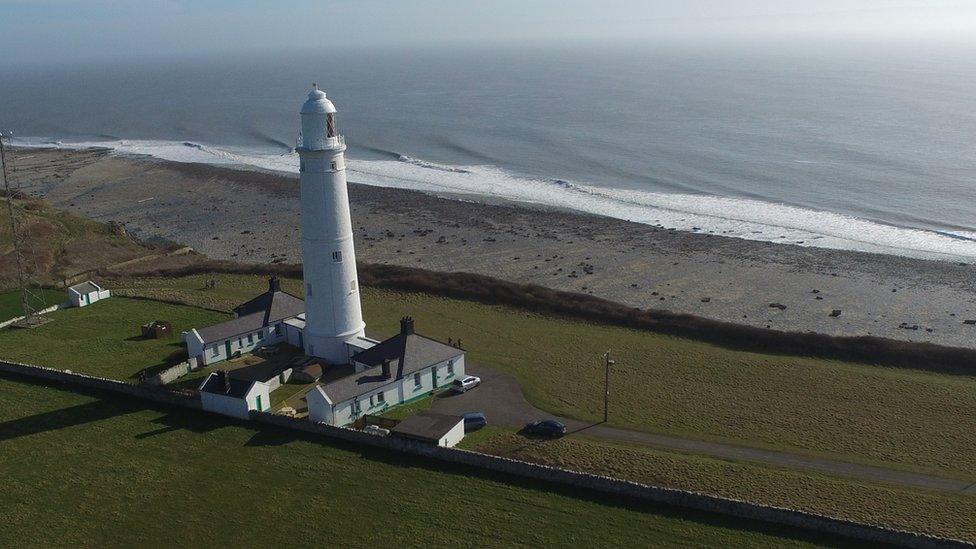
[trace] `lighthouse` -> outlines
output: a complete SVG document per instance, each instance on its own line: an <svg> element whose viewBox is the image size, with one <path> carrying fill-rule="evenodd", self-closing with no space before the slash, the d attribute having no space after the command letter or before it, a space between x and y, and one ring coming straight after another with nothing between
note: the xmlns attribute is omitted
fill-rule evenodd
<svg viewBox="0 0 976 549"><path fill-rule="evenodd" d="M303 343L306 354L321 358L333 364L348 364L350 352L347 342L365 337L361 307L344 159L345 143L336 126L336 109L325 93L314 85L301 109L301 137L297 151L300 157L301 229L305 291L305 325Z"/></svg>

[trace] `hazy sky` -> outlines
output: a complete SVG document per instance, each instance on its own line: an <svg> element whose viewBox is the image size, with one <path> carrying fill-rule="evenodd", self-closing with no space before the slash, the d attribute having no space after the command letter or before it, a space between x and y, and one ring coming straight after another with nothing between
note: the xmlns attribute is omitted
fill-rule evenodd
<svg viewBox="0 0 976 549"><path fill-rule="evenodd" d="M216 52L344 47L380 47L471 43L484 44L532 42L567 44L608 41L751 41L789 38L799 40L869 39L930 40L965 42L976 40L976 0L449 0L303 0L272 2L249 0L0 0L0 45L4 52L0 64L25 64L170 54L204 54Z"/></svg>

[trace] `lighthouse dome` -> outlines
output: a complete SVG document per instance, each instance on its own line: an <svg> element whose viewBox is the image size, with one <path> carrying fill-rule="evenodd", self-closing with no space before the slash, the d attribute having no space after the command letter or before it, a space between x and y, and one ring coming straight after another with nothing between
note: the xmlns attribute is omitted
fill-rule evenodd
<svg viewBox="0 0 976 549"><path fill-rule="evenodd" d="M323 114L336 113L336 109L331 101L327 97L325 92L314 86L312 91L308 94L306 102L302 105L301 114Z"/></svg>

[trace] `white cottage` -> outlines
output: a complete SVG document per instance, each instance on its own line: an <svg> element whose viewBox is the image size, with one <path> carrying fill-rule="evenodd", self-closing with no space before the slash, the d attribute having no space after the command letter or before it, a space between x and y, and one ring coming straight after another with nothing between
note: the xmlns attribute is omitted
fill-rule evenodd
<svg viewBox="0 0 976 549"><path fill-rule="evenodd" d="M282 291L279 280L275 276L269 280L269 290L234 309L235 318L222 323L204 328L192 329L181 334L189 357L197 357L200 364L206 365L221 361L250 352L257 348L287 342L291 339L301 338L301 333L290 334L295 329L290 323L299 322L304 325L304 300Z"/></svg>
<svg viewBox="0 0 976 549"><path fill-rule="evenodd" d="M71 304L76 307L81 307L89 305L99 300L109 298L111 294L110 290L104 289L90 280L73 286L68 289L68 297Z"/></svg>
<svg viewBox="0 0 976 549"><path fill-rule="evenodd" d="M238 379L231 377L225 371L216 371L211 373L199 387L202 408L208 411L242 419L248 419L250 410L263 411L270 411L270 388L268 384L258 381Z"/></svg>
<svg viewBox="0 0 976 549"><path fill-rule="evenodd" d="M365 414L379 414L392 407L422 398L464 376L464 351L460 349L415 333L413 320L408 317L401 320L400 333L352 356L355 373L328 383L315 386L306 395L310 420L338 426L349 425Z"/></svg>

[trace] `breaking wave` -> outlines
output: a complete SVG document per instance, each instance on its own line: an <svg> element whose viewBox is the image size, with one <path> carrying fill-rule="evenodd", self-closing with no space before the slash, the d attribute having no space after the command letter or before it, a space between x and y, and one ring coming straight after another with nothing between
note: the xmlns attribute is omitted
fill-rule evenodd
<svg viewBox="0 0 976 549"><path fill-rule="evenodd" d="M384 153L385 158L372 160L351 158L347 161L350 182L454 195L481 196L590 213L681 231L718 234L752 240L879 253L931 259L976 262L976 232L926 230L893 226L851 216L750 199L702 195L605 188L566 180L523 177L494 166L450 166L417 159L391 152L373 150ZM280 154L257 153L188 142L118 140L54 145L71 148L104 147L113 149L116 154L153 156L164 160L257 168L290 173L298 173L298 155L293 151ZM33 139L31 145L46 144Z"/></svg>

